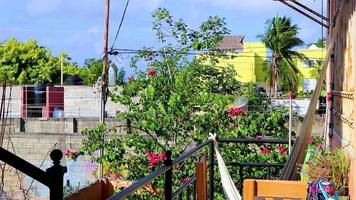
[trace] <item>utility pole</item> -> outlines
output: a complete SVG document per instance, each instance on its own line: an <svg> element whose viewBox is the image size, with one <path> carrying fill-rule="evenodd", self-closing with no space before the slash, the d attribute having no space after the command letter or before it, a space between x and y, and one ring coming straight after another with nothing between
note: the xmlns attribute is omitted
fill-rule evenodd
<svg viewBox="0 0 356 200"><path fill-rule="evenodd" d="M289 129L288 134L289 132L288 137L289 135L288 142L289 140L288 145L288 154L291 155L292 149L292 103L293 95L292 91L290 91L288 96L289 98Z"/></svg>
<svg viewBox="0 0 356 200"><path fill-rule="evenodd" d="M100 117L100 123L106 124L105 123L105 106L107 98L107 87L106 80L107 74L106 74L108 63L108 41L109 21L109 20L110 0L106 0L105 13L105 21L104 40L104 54L102 71L101 82L101 96L100 100L101 104ZM103 164L100 164L99 169L99 178L102 178L104 174L103 169ZM104 152L104 148L101 148L99 154L101 156L103 156ZM105 140L104 136L101 140Z"/></svg>

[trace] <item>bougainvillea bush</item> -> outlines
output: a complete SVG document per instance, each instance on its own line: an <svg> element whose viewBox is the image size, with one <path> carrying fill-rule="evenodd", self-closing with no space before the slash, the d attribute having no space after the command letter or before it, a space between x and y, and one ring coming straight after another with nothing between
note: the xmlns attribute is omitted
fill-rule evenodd
<svg viewBox="0 0 356 200"><path fill-rule="evenodd" d="M144 48L132 59L131 65L135 70L135 75L129 77L127 82L121 90L111 91L111 97L113 101L126 106L127 112L119 113L116 118L127 121L124 134L120 134L113 130L108 130L102 125L95 130L87 130L82 133L87 137L83 140L83 147L77 151L76 155L93 153L104 147L104 155L100 158L96 154L92 154L93 160L106 165L109 172L119 172L124 180L137 180L145 176L162 165L167 156L165 152L170 151L174 159L197 144L207 140L209 133L216 133L220 138L243 137L261 138L267 136L282 138L287 138L287 133L283 127L286 117L286 110L282 108L272 108L265 94L256 92L256 86L249 84L243 85L236 79L237 75L235 70L230 66L221 66L215 58L225 56L226 52L215 50L218 44L222 39L229 32L222 17L209 17L207 21L201 24L198 30L191 29L180 19L175 21L166 9L158 9L153 14L154 20L153 29L162 47L158 49ZM227 145L221 149L223 156L231 161L248 162L284 162L286 158L286 146L280 146L257 145L241 145L237 148ZM174 168L174 187L178 188L182 184L187 183L194 172L194 163L208 153L203 151ZM163 192L163 177L159 177L153 181L150 187L152 191L142 191L129 198L136 199L161 199ZM248 106L238 107L234 102L242 96L248 100ZM232 176L237 178L236 171L232 170ZM260 171L256 169L254 173L260 176ZM217 197L222 197L222 193L217 193ZM146 67L137 67L139 64Z"/></svg>

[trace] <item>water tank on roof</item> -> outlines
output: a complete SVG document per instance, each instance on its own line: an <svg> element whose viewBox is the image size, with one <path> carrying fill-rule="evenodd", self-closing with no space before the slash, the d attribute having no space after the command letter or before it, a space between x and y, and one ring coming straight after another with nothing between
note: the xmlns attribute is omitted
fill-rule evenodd
<svg viewBox="0 0 356 200"><path fill-rule="evenodd" d="M113 86L116 85L116 69L115 65L111 65L109 68L108 73L108 82L109 86Z"/></svg>
<svg viewBox="0 0 356 200"><path fill-rule="evenodd" d="M71 75L73 76L69 76L66 80L64 84L67 85L83 85L83 78L82 80L79 76L75 75Z"/></svg>
<svg viewBox="0 0 356 200"><path fill-rule="evenodd" d="M34 94L33 92L34 100L34 104L39 106L41 105L45 105L46 103L46 85L44 84L38 84L34 86Z"/></svg>

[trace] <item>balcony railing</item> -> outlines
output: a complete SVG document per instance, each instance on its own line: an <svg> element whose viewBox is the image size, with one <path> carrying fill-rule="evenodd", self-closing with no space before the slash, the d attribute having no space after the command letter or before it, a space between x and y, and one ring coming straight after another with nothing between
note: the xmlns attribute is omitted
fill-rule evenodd
<svg viewBox="0 0 356 200"><path fill-rule="evenodd" d="M177 188L173 188L173 168L187 159L190 158L201 151L207 150L208 158L208 197L209 200L214 199L215 183L215 177L214 172L216 164L214 154L214 149L213 142L209 140L202 143L194 147L181 155L176 160L172 161L170 152L167 153L167 158L165 161L163 166L155 170L145 177L135 182L130 186L109 198L111 200L123 199L134 193L139 189L150 183L155 179L164 174L164 199L196 199L197 193L196 177L196 173L192 176L183 184ZM259 167L268 169L268 174L266 178L271 178L271 169L274 168L280 170L284 167L284 163L250 163L230 162L226 162L227 166L239 167L239 187L242 192L242 182L244 178L251 178L244 174L244 169L251 167ZM254 143L255 144L288 144L288 140L274 139L260 139L238 138L220 139L218 138L219 145L224 149L223 145L227 143L248 144Z"/></svg>

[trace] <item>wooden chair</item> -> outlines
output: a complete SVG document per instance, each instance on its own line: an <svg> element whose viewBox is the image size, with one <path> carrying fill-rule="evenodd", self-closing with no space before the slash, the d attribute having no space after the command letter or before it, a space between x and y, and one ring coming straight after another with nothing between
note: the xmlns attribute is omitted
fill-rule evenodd
<svg viewBox="0 0 356 200"><path fill-rule="evenodd" d="M243 200L258 200L262 199L271 200L275 199L284 200L295 200L297 199L306 200L307 194L307 187L308 187L306 182L294 181L270 180L265 180L245 179L243 185Z"/></svg>

